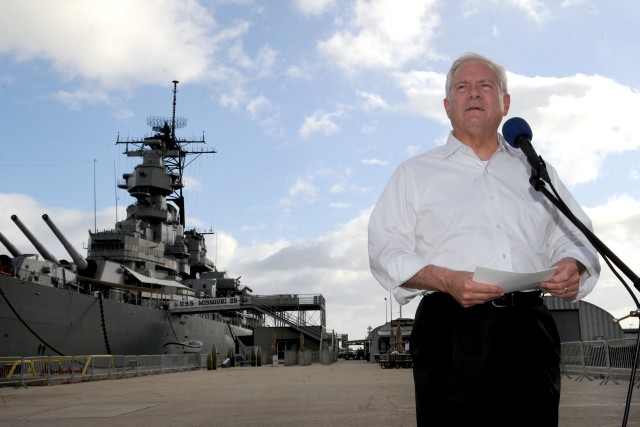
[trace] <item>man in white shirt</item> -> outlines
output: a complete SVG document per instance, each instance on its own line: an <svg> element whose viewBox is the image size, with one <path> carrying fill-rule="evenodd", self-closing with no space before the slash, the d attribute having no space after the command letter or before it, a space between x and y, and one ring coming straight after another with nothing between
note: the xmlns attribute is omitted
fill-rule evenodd
<svg viewBox="0 0 640 427"><path fill-rule="evenodd" d="M538 192L529 185L530 170L524 154L506 144L498 128L510 105L505 71L501 66L478 54L466 54L454 62L447 77L444 106L453 128L445 145L410 159L399 166L387 185L372 214L369 225L369 250L371 270L375 278L402 304L419 295L424 295L416 314L411 340L418 426L557 426L560 389L560 345L556 326L543 303L540 291L504 294L502 287L473 281L473 272L477 266L516 272L533 272L556 267L553 277L542 284L542 291L570 301L578 300L590 292L598 278L600 269L597 255L581 233ZM547 166L552 182L574 214L590 227L590 221L559 179L554 169Z"/></svg>

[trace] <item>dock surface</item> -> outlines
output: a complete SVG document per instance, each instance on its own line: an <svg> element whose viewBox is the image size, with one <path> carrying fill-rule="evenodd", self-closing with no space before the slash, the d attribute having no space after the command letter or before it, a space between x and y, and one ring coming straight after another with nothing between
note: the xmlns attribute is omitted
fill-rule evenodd
<svg viewBox="0 0 640 427"><path fill-rule="evenodd" d="M31 386L27 388L0 387L0 426L106 426L117 427L151 425L208 426L373 426L415 426L415 408L411 369L381 369L378 364L355 360L340 360L332 365L237 367L209 371L203 370L48 386ZM599 379L578 381L564 377L560 410L560 427L621 426L628 388L628 381L611 382L601 385ZM633 394L628 426L640 426L640 389L636 388Z"/></svg>

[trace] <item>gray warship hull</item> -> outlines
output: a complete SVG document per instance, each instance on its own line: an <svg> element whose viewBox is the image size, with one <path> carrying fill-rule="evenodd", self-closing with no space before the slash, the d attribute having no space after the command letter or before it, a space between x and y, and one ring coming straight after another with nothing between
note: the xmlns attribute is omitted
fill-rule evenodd
<svg viewBox="0 0 640 427"><path fill-rule="evenodd" d="M215 345L218 352L226 353L228 348L235 348L234 336L252 335L250 330L202 315L176 315L160 309L123 303L106 299L102 301L102 309L99 297L40 285L10 277L0 276L0 287L6 298L0 299L0 357L21 356L57 355L52 349L47 347L18 319L9 306L9 302L24 322L44 341L57 351L66 355L107 354L107 341L112 354L132 355L189 352L192 348L169 344L198 340L204 343L198 352L209 353Z"/></svg>
<svg viewBox="0 0 640 427"><path fill-rule="evenodd" d="M218 352L226 353L229 347L235 348L234 335L238 337L251 335L251 330L215 319L213 314L205 315L176 315L161 309L129 304L105 299L101 302L97 296L44 286L12 277L0 276L0 288L6 298L0 298L0 357L56 355L54 350L65 355L107 354L107 341L112 354L129 355L174 353L190 352L193 348L169 344L197 340L204 343L198 352L209 353L215 345ZM47 347L16 317L9 305L15 309L22 320L44 341L52 347Z"/></svg>

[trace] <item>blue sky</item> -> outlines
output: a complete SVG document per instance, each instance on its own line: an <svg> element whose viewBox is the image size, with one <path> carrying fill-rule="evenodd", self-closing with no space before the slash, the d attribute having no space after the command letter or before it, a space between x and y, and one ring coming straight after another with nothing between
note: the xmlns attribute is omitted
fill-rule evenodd
<svg viewBox="0 0 640 427"><path fill-rule="evenodd" d="M538 153L555 168L593 220L597 235L635 271L640 271L639 227L640 221L640 119L640 55L638 51L640 4L634 1L463 0L459 1L329 0L213 0L61 1L7 0L0 5L0 199L0 229L23 253L34 251L9 217L16 213L58 258L68 258L39 216L47 212L81 252L86 246L88 229L94 228L94 199L98 229L111 228L131 200L125 191L115 189L115 182L135 166L115 143L117 137L143 137L148 133L147 116L171 116L172 80L179 79L177 115L188 119L187 127L177 133L184 138L202 138L219 153L195 160L187 171L187 226L216 231L208 240L210 258L259 294L286 293L322 293L327 301L327 327L356 339L385 321L385 292L369 274L365 229L371 209L395 167L406 158L442 143L451 129L442 108L445 74L452 60L466 51L477 51L505 65L513 104L509 116L521 116L531 124ZM631 298L605 267L602 279L588 300L619 317L634 309ZM405 305L402 316L412 317L417 303ZM400 314L398 303L392 304L394 318Z"/></svg>

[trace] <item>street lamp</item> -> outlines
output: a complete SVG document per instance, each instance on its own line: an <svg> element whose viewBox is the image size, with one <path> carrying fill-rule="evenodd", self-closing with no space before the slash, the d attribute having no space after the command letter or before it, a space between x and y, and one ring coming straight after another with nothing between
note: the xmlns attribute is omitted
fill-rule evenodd
<svg viewBox="0 0 640 427"><path fill-rule="evenodd" d="M387 322L387 299L386 297L384 298L385 302L385 325Z"/></svg>

